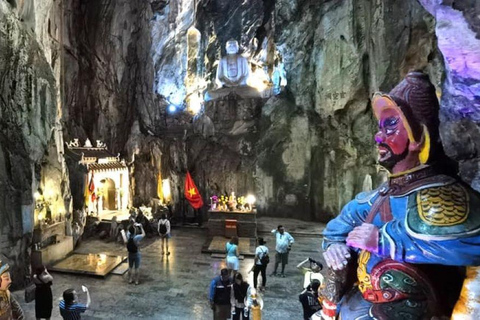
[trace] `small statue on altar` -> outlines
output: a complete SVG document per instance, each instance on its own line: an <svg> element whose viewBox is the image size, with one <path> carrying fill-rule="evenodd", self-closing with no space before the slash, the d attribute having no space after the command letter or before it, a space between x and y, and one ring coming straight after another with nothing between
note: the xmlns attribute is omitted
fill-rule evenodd
<svg viewBox="0 0 480 320"><path fill-rule="evenodd" d="M9 288L12 282L10 276L9 267L8 263L3 265L0 259L0 320L24 320L24 315L19 303L15 299L10 293Z"/></svg>
<svg viewBox="0 0 480 320"><path fill-rule="evenodd" d="M210 198L211 201L210 206L210 210L218 210L218 203L219 201L218 196L214 195L211 197Z"/></svg>
<svg viewBox="0 0 480 320"><path fill-rule="evenodd" d="M230 211L234 211L235 210L237 206L237 202L236 197L234 192L231 192L231 195L229 196L228 203L228 207Z"/></svg>
<svg viewBox="0 0 480 320"><path fill-rule="evenodd" d="M342 319L412 320L437 319L478 319L480 296L479 289L480 281L480 196L467 185L446 173L447 163L440 141L438 113L439 105L434 87L424 73L412 72L388 94L376 93L372 100L373 111L378 121L378 131L375 137L379 153L379 161L390 173L388 181L373 191L360 193L344 207L339 216L329 222L324 231L324 257L330 269L325 289L322 312L324 319L335 319L338 315ZM461 273L466 266L466 274Z"/></svg>
<svg viewBox="0 0 480 320"><path fill-rule="evenodd" d="M226 56L221 59L217 68L216 82L219 88L224 87L232 87L243 86L247 85L247 80L250 74L250 69L249 64L246 58L239 54L239 46L236 40L230 39L226 44Z"/></svg>

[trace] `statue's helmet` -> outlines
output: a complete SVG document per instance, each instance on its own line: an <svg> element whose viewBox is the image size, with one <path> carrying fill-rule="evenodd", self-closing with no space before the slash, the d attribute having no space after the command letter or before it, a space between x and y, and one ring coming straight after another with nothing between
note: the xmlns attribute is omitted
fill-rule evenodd
<svg viewBox="0 0 480 320"><path fill-rule="evenodd" d="M375 93L372 100L372 105L375 116L378 120L382 111L389 108L393 108L397 110L401 117L411 143L416 143L422 145L419 156L419 160L423 164L431 162L437 157L436 153L442 150L439 135L439 103L437 97L435 88L430 81L428 76L422 72L414 71L408 73L404 79L388 94L380 93Z"/></svg>
<svg viewBox="0 0 480 320"><path fill-rule="evenodd" d="M0 259L0 276L9 271L9 265L7 264L2 264L2 262Z"/></svg>
<svg viewBox="0 0 480 320"><path fill-rule="evenodd" d="M234 54L238 53L239 49L238 41L234 40L235 39L231 39L226 42L226 50L227 54Z"/></svg>

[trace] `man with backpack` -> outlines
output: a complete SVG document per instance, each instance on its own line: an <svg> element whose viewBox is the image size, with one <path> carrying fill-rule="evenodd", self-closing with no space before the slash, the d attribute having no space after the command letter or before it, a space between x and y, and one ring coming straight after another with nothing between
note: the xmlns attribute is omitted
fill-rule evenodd
<svg viewBox="0 0 480 320"><path fill-rule="evenodd" d="M168 249L168 240L170 237L170 223L165 214L162 214L160 221L159 219L158 228L158 232L162 240L161 249L162 247L162 258L165 253L167 255L167 259L170 254L169 250Z"/></svg>
<svg viewBox="0 0 480 320"><path fill-rule="evenodd" d="M220 275L214 278L211 282L209 290L209 299L210 305L213 311L213 320L225 320L231 318L231 292L233 284L233 279L229 275L228 269L224 268L220 271Z"/></svg>
<svg viewBox="0 0 480 320"><path fill-rule="evenodd" d="M254 274L254 288L257 289L257 280L259 273L261 273L262 279L262 285L260 288L261 292L265 290L266 282L266 268L270 260L269 255L269 249L265 245L266 243L263 238L259 237L258 242L259 246L256 248L255 255L253 270Z"/></svg>
<svg viewBox="0 0 480 320"><path fill-rule="evenodd" d="M141 255L139 247L139 243L145 236L145 232L143 227L141 223L135 223L129 227L127 234L127 246L128 254L129 268L128 275L130 285L133 281L133 277L135 280L135 285L139 285L139 272L138 270L140 266L141 259ZM137 228L135 227L139 227L141 231L141 235L137 235Z"/></svg>

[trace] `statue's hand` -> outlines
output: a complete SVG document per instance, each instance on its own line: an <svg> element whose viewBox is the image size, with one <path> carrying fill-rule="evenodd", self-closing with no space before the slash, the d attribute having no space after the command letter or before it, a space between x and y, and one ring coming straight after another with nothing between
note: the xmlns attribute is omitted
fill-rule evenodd
<svg viewBox="0 0 480 320"><path fill-rule="evenodd" d="M351 257L350 250L346 244L342 243L335 243L330 245L327 250L323 254L323 255L328 267L332 268L334 270L340 270L344 269L348 262Z"/></svg>
<svg viewBox="0 0 480 320"><path fill-rule="evenodd" d="M378 253L379 234L379 230L374 224L364 223L360 226L355 228L349 233L347 237L346 242L348 246L357 248L369 251L374 253Z"/></svg>

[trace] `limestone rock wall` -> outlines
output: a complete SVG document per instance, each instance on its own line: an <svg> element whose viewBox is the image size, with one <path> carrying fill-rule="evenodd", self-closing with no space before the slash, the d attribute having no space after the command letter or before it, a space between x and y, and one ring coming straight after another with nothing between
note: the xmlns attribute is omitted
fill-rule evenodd
<svg viewBox="0 0 480 320"><path fill-rule="evenodd" d="M65 136L105 140L113 151L122 153L132 163L134 204L146 204L157 195L158 176L171 179L174 202L181 204L184 174L190 169L206 198L214 192L230 192L234 187L257 194L260 213L266 214L325 220L338 213L342 205L362 189L365 180L373 179L374 186L382 179L375 164L376 153L373 143L373 133L376 125L369 108L369 98L375 90L388 91L410 68L425 68L436 84L440 84L443 65L436 48L433 18L415 0L403 1L249 1L211 1L71 1L65 18L68 35L65 40L66 80L66 102L63 118L69 129ZM238 39L243 51L251 56L263 49L270 58L276 49L281 55L288 74L287 92L268 101L262 109L255 130L245 121L236 128L222 130L223 121L208 116L208 104L204 116L193 118L183 111L189 90L187 86L200 79L205 82L196 85L210 88L225 41L231 38ZM199 33L199 39L188 63L187 34L194 26ZM238 129L256 136L256 143L250 145L245 135L231 139L230 130ZM266 59L268 70L273 69L273 59ZM241 152L250 147L249 159ZM175 106L176 112L168 113L169 106Z"/></svg>
<svg viewBox="0 0 480 320"><path fill-rule="evenodd" d="M414 68L427 70L436 84L440 84L442 66L436 48L434 33L434 20L416 1L277 1L275 7L275 43L283 57L287 74L289 95L272 99L267 104L262 115L268 123L262 145L267 148L272 148L271 141L278 141L273 150L275 157L283 159L273 167L268 165L272 159L269 152L260 155L259 168L263 180L272 179L271 187L265 190L262 199L268 213L290 215L306 219L326 220L339 213L340 208L363 188L364 179L372 177L374 187L383 178L376 165L376 152L373 140L376 124L371 112L369 99L374 91L389 91L405 73Z"/></svg>
<svg viewBox="0 0 480 320"><path fill-rule="evenodd" d="M100 139L106 142L111 151L121 153L132 170L132 202L135 206L147 204L158 195L158 178L170 178L175 212L181 214L187 207L183 200L183 181L186 171L190 170L206 201L210 195L227 192L256 193L260 214L326 220L337 214L342 206L358 192L381 182L383 174L377 166L373 137L376 125L371 113L369 99L376 90L389 91L409 69L418 68L427 70L442 96L442 134L448 154L460 162L461 176L479 190L478 132L478 33L478 6L471 1L448 3L435 0L374 0L339 1L293 0L232 1L74 0L65 1L0 0L1 14L0 60L2 120L0 164L3 197L2 226L11 225L15 231L2 232L2 245L15 247L10 256L20 263L27 246L21 233L28 229L25 217L43 172L60 172L63 158L52 156L54 145L61 156L60 138ZM185 111L185 100L192 90L210 88L225 41L231 38L237 39L246 55L266 55L267 70L273 70L274 53L278 51L287 71L288 84L284 93L261 102L223 100L206 106L203 113L196 118ZM187 36L194 26L195 30L192 46L187 48ZM61 189L62 197L68 198L69 189ZM56 178L64 181L68 173L62 173ZM442 83L444 64L446 80ZM461 32L466 37L453 37ZM468 72L463 66L472 66Z"/></svg>
<svg viewBox="0 0 480 320"><path fill-rule="evenodd" d="M150 6L144 1L68 1L65 12L66 36L64 40L65 52L65 74L66 100L63 112L63 119L68 129L66 133L67 139L79 138L83 142L87 137L94 141L99 138L114 152L121 152L127 140L134 118L135 106L140 105L144 108L151 106L152 100L151 88L153 79L152 68L148 58L150 50L148 28L149 11Z"/></svg>
<svg viewBox="0 0 480 320"><path fill-rule="evenodd" d="M45 56L42 48L31 29L20 21L18 8L5 1L0 1L0 146L0 259L10 264L15 286L23 285L24 276L29 273L29 253L34 222L34 194L41 182L43 168L59 161L57 157L50 161L45 152L54 145L53 141L56 115L56 104L57 94L54 73Z"/></svg>
<svg viewBox="0 0 480 320"><path fill-rule="evenodd" d="M460 174L461 178L480 192L480 127L480 3L476 1L457 1L453 2L432 0L420 0L421 4L436 18L436 35L438 39L438 46L443 55L445 66L445 80L442 86L441 111L441 136L447 155L459 162Z"/></svg>

